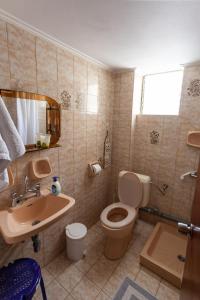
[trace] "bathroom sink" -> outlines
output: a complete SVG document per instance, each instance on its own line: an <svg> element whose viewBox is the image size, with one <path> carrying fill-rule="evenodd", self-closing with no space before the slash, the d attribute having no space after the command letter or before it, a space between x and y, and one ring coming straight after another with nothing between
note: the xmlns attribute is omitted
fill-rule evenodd
<svg viewBox="0 0 200 300"><path fill-rule="evenodd" d="M69 211L71 207L75 204L75 200L72 198L63 194L59 194L58 196L55 196L46 191L43 191L41 196L32 198L24 202L23 204L13 208L13 207L0 211L0 230L4 239L8 244L12 244L20 242L32 236L37 234L59 218Z"/></svg>

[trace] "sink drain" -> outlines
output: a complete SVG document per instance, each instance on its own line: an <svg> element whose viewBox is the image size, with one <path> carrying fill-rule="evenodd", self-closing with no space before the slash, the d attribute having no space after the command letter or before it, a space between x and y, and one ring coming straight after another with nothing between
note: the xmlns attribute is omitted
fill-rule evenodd
<svg viewBox="0 0 200 300"><path fill-rule="evenodd" d="M185 258L186 259L183 255L179 254L180 255L177 255L178 260L182 262L185 262Z"/></svg>
<svg viewBox="0 0 200 300"><path fill-rule="evenodd" d="M32 222L32 226L36 225L41 222L40 220L36 220Z"/></svg>

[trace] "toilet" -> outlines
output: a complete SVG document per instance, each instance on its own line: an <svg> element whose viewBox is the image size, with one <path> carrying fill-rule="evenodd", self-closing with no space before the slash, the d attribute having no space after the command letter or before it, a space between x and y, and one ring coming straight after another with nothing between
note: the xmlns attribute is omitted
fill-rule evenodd
<svg viewBox="0 0 200 300"><path fill-rule="evenodd" d="M149 176L127 171L122 171L119 173L118 184L118 197L120 202L111 204L105 208L102 212L100 217L101 225L103 229L106 236L106 242L104 250L104 254L107 258L112 259L117 259L123 256L127 249L131 236L133 227L136 220L139 207L143 207L148 205L150 194L150 186L151 180Z"/></svg>

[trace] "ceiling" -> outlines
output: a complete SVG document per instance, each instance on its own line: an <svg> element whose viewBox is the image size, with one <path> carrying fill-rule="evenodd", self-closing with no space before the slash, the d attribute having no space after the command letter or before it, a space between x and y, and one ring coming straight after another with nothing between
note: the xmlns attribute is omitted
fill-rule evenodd
<svg viewBox="0 0 200 300"><path fill-rule="evenodd" d="M114 69L121 68L129 68L140 67L145 69L159 68L171 68L180 64L189 63L200 60L200 1L144 1L122 0L14 0L0 0L0 8L49 35L83 53L105 64Z"/></svg>

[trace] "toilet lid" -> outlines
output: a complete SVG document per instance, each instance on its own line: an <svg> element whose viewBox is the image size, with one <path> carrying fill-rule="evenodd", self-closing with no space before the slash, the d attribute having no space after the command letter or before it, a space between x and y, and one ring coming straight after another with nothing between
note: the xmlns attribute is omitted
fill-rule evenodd
<svg viewBox="0 0 200 300"><path fill-rule="evenodd" d="M112 229L120 229L123 227L128 225L132 222L133 222L136 217L137 213L134 207L131 207L127 205L120 202L116 203L111 204L104 209L101 214L100 219L102 224ZM124 210L126 214L123 219L119 221L113 220L114 221L109 220L109 215L113 213L111 212L118 208Z"/></svg>
<svg viewBox="0 0 200 300"><path fill-rule="evenodd" d="M121 171L119 174L118 187L118 194L120 202L125 203L123 204L129 205L135 208L136 208L140 205L142 198L142 184L140 180L136 174L132 172L125 171Z"/></svg>

